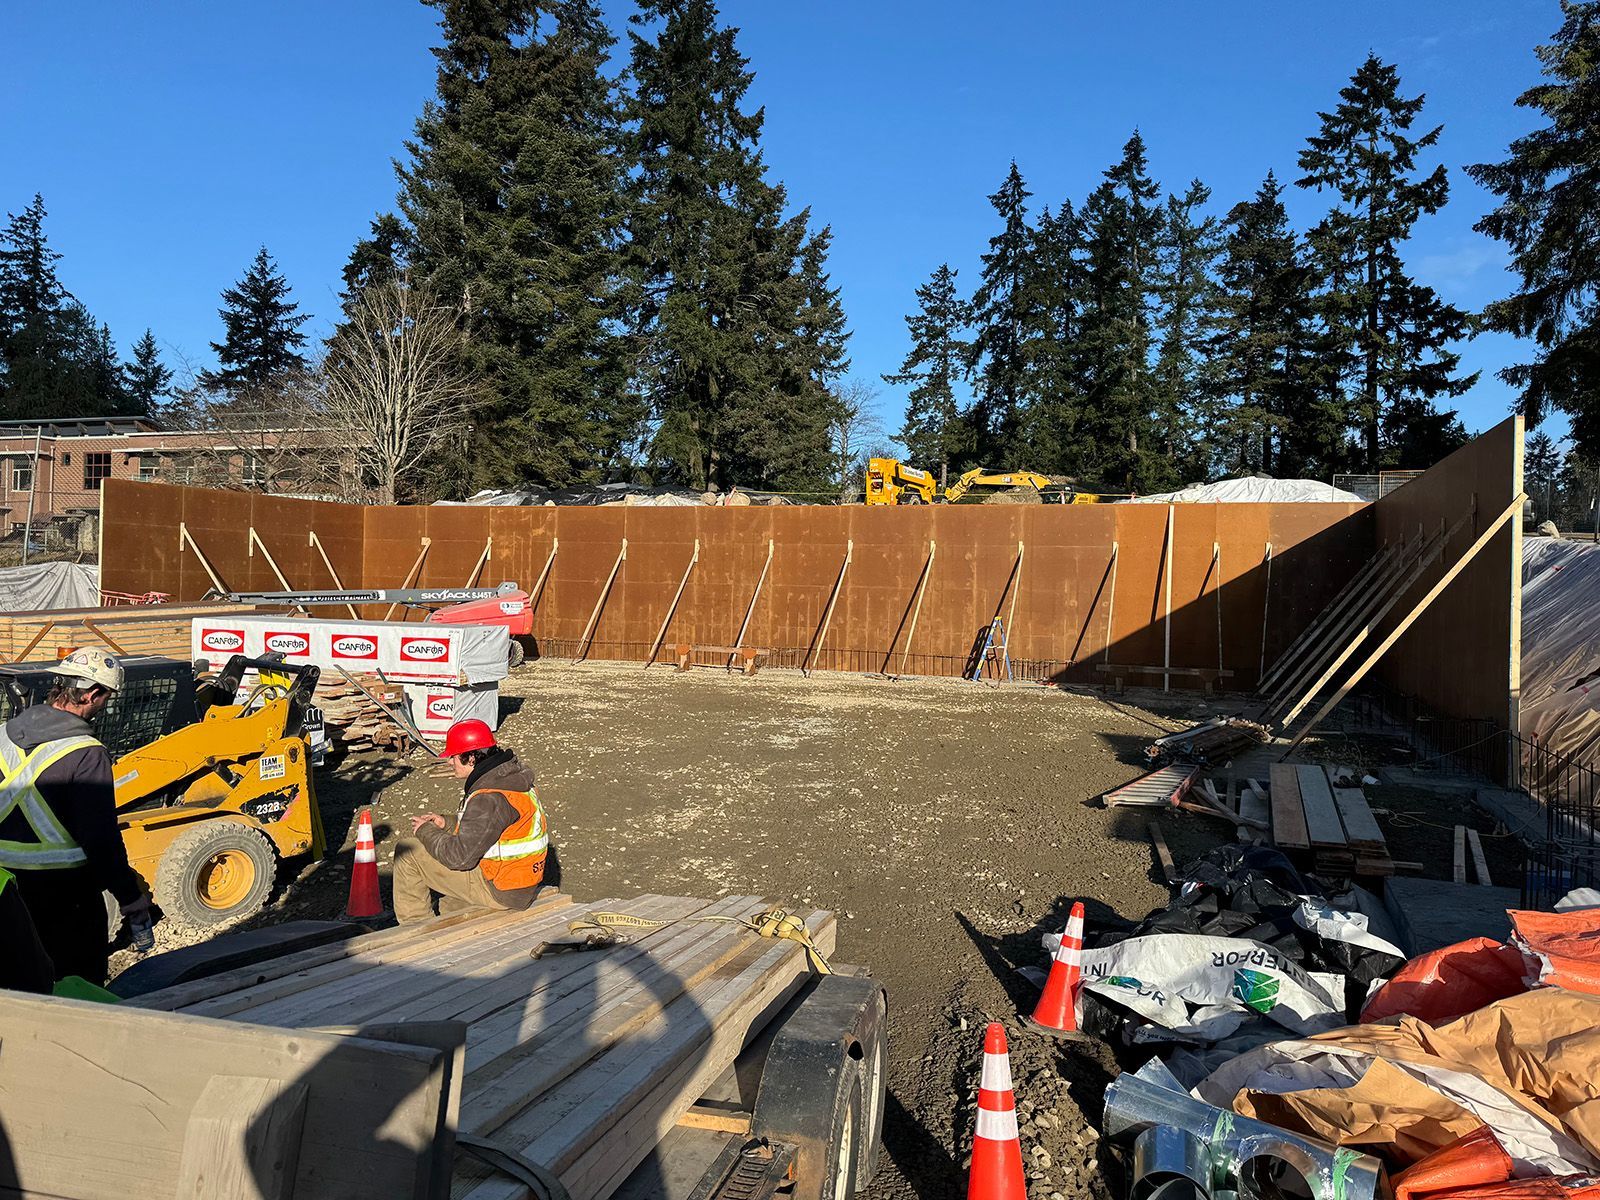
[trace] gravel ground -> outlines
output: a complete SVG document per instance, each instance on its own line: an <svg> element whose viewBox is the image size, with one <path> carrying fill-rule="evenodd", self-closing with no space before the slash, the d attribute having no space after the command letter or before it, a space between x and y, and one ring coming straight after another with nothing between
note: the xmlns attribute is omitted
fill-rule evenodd
<svg viewBox="0 0 1600 1200"><path fill-rule="evenodd" d="M1118 1069L1109 1056L1030 1034L1019 1022L1038 994L1013 968L1043 964L1039 933L1061 928L1073 899L1084 899L1090 923L1136 919L1165 901L1140 811L1102 809L1096 797L1137 773L1140 749L1151 738L1212 711L1202 700L1139 692L1140 703L1028 684L1004 686L768 671L753 677L607 663L572 665L543 661L520 668L503 685L503 740L536 769L559 849L565 889L581 900L654 892L685 895L761 894L782 905L833 909L840 917L838 959L866 965L889 988L891 1063L883 1172L868 1194L877 1199L962 1197L984 1023L997 1018L1009 1027L1031 1195L1049 1200L1106 1200L1121 1193L1115 1159L1093 1131L1105 1087ZM317 782L330 844L342 851L303 870L254 923L339 915L346 898L358 807L372 804L382 875L409 814L454 811L459 786L417 755L410 760L352 759ZM1218 821L1174 811L1161 816L1165 836L1179 864L1233 833ZM162 947L188 939L158 925Z"/></svg>

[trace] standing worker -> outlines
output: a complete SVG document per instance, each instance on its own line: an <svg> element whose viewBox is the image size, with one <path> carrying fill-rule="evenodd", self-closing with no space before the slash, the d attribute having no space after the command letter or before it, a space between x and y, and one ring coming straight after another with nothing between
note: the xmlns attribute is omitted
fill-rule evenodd
<svg viewBox="0 0 1600 1200"><path fill-rule="evenodd" d="M24 709L0 727L0 867L12 873L58 979L73 974L99 986L105 984L109 952L106 908L101 892L110 891L130 919L149 913L150 898L139 875L131 868L117 823L111 758L88 724L123 685L123 670L109 654L96 648L77 648L48 671L56 677L45 704Z"/></svg>
<svg viewBox="0 0 1600 1200"><path fill-rule="evenodd" d="M543 880L549 839L545 816L537 797L533 773L507 749L498 746L486 722L465 720L454 723L447 732L444 751L456 778L464 780L464 795L451 832L441 814L426 814L412 818L413 837L400 839L395 845L393 865L394 912L399 923L411 923L434 917L433 895L458 902L443 909L468 907L520 910L530 906Z"/></svg>

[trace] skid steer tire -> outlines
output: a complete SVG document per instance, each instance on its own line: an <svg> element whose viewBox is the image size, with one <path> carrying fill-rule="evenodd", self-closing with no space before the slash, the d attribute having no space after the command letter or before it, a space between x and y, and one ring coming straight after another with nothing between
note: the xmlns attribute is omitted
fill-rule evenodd
<svg viewBox="0 0 1600 1200"><path fill-rule="evenodd" d="M175 839L162 856L156 875L154 897L166 918L183 927L211 928L256 914L263 907L273 887L277 863L276 851L267 837L253 828L231 820L212 820L196 826Z"/></svg>
<svg viewBox="0 0 1600 1200"><path fill-rule="evenodd" d="M509 639L508 660L508 667L514 669L522 665L526 659L526 648L518 638L514 636Z"/></svg>

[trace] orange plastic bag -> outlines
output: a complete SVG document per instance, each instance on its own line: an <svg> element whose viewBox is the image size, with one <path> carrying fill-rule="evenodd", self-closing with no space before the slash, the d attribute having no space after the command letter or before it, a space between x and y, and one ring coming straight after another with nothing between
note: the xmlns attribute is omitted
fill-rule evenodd
<svg viewBox="0 0 1600 1200"><path fill-rule="evenodd" d="M1437 1192L1455 1192L1468 1188L1478 1188L1511 1180L1514 1163L1488 1126L1481 1127L1427 1156L1393 1178L1393 1187L1396 1200L1409 1200L1413 1197Z"/></svg>
<svg viewBox="0 0 1600 1200"><path fill-rule="evenodd" d="M1510 912L1516 936L1545 963L1539 980L1543 984L1591 994L1600 994L1600 909L1580 909L1561 912L1546 912L1519 910Z"/></svg>
<svg viewBox="0 0 1600 1200"><path fill-rule="evenodd" d="M1531 969L1521 950L1482 936L1444 947L1408 960L1368 1002L1361 1015L1361 1023L1369 1025L1400 1014L1410 1015L1435 1026L1527 990L1526 978Z"/></svg>

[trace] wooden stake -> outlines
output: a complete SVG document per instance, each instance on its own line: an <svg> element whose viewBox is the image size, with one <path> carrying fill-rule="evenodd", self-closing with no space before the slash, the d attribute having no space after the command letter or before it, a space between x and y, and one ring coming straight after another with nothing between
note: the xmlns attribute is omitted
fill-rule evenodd
<svg viewBox="0 0 1600 1200"><path fill-rule="evenodd" d="M1103 662L1108 664L1114 629L1114 614L1115 592L1119 547L1119 543L1114 541L1111 554L1111 591L1108 604L1107 631L1104 649Z"/></svg>
<svg viewBox="0 0 1600 1200"><path fill-rule="evenodd" d="M587 653L591 637L603 607L618 573L626 559L627 549L627 538L623 537L619 553L600 593L580 641L578 653L572 661L576 663L583 660Z"/></svg>
<svg viewBox="0 0 1600 1200"><path fill-rule="evenodd" d="M735 650L741 647L759 597L774 557L776 540L769 538L769 549L733 646ZM728 664L731 668L735 656L730 655Z"/></svg>
<svg viewBox="0 0 1600 1200"><path fill-rule="evenodd" d="M1459 885L1467 883L1466 859L1465 828L1457 823L1454 827L1453 858L1453 882Z"/></svg>
<svg viewBox="0 0 1600 1200"><path fill-rule="evenodd" d="M255 547L260 548L278 582L285 591L295 591L293 587L288 581L276 563L274 558L252 525L248 528L247 547L247 557L253 557ZM309 616L309 610L303 605L296 604L291 606L291 610Z"/></svg>
<svg viewBox="0 0 1600 1200"><path fill-rule="evenodd" d="M1373 651L1333 697L1323 705L1285 751L1283 758L1287 758L1326 717L1359 683L1381 658L1425 612L1443 591L1473 560L1493 538L1520 510L1527 497L1525 492L1520 492L1513 501L1442 576Z"/></svg>
<svg viewBox="0 0 1600 1200"><path fill-rule="evenodd" d="M473 570L462 587L467 588L474 587L484 567L491 557L492 552L493 536L489 535L486 539L485 547Z"/></svg>
<svg viewBox="0 0 1600 1200"><path fill-rule="evenodd" d="M529 594L529 612L531 617L541 597L552 568L559 546L559 538L553 538L552 546L542 570L532 590Z"/></svg>
<svg viewBox="0 0 1600 1200"><path fill-rule="evenodd" d="M928 556L919 580L916 592L911 623L902 653L898 671L893 678L898 679L903 677L905 665L909 655L916 630L926 586L931 576L931 571L936 551L936 542L930 539Z"/></svg>
<svg viewBox="0 0 1600 1200"><path fill-rule="evenodd" d="M809 665L814 655L820 655L840 591L853 556L853 538L847 541L847 549L817 636L802 665L802 674L809 677L810 672Z"/></svg>
<svg viewBox="0 0 1600 1200"><path fill-rule="evenodd" d="M1224 669L1223 652L1223 622L1221 592L1220 543L1214 542L1213 551L1212 570L1216 573L1213 588L1216 604L1219 682L1220 672Z"/></svg>
<svg viewBox="0 0 1600 1200"><path fill-rule="evenodd" d="M1257 689L1259 691L1265 676L1265 661L1268 627L1272 557L1273 547L1269 540L1265 545L1265 579L1263 607Z"/></svg>
<svg viewBox="0 0 1600 1200"><path fill-rule="evenodd" d="M669 626L693 570L698 561L700 550L700 539L695 539L691 558L682 577L644 665L645 670L652 664L666 635Z"/></svg>
<svg viewBox="0 0 1600 1200"><path fill-rule="evenodd" d="M228 590L223 584L218 575L209 562L207 558L187 529L185 523L180 521L179 538L179 545L180 553L186 543L192 549L211 581L215 590L218 595L225 595Z"/></svg>
<svg viewBox="0 0 1600 1200"><path fill-rule="evenodd" d="M417 557L401 586L402 589L411 588L414 580L418 575L431 544L431 538L423 537L420 544L421 548ZM390 605L383 618L384 621L390 621L399 605L396 601Z"/></svg>
<svg viewBox="0 0 1600 1200"><path fill-rule="evenodd" d="M1478 884L1482 886L1494 886L1491 878L1479 832L1472 828L1466 828L1466 836L1471 856L1476 872Z"/></svg>
<svg viewBox="0 0 1600 1200"><path fill-rule="evenodd" d="M1164 578L1165 608L1164 619L1163 692L1170 691L1171 643L1171 623L1172 569L1174 522L1174 508L1170 503L1167 507L1167 517L1164 556Z"/></svg>
<svg viewBox="0 0 1600 1200"><path fill-rule="evenodd" d="M311 530L308 534L308 544L316 548L336 587L340 590L347 590L325 551L315 531ZM356 621L360 619L356 609L352 604L345 604L351 620Z"/></svg>

